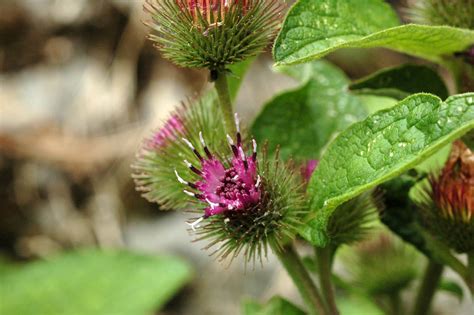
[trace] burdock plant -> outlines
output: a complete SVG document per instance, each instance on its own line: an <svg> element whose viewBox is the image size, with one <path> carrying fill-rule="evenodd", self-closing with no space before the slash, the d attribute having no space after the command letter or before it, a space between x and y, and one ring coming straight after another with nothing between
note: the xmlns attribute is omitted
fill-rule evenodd
<svg viewBox="0 0 474 315"><path fill-rule="evenodd" d="M431 175L421 163L442 148L467 134L474 126L474 93L468 93L449 96L443 79L431 67L407 65L381 71L352 84L343 72L328 62L320 61L293 67L295 63L305 63L342 47L382 47L395 49L449 67L460 91L468 85L461 74L471 67L474 39L472 24L473 1L416 1L412 16L418 25L398 25L399 20L385 0L361 1L297 0L282 22L283 4L278 0L147 0L145 7L149 17L150 39L165 58L182 67L207 69L215 88L178 106L160 127L144 140L134 163L134 177L137 188L147 199L158 204L160 209L185 211L189 216L182 224L219 261L234 262L239 255L247 265L263 265L270 252L277 256L298 289L310 314L337 315L340 301L348 296L364 300L368 306L374 298L383 300L382 307L394 314L402 313L400 291L409 289L419 273L414 253L393 236L384 235L374 240L372 231L381 213L383 223L426 256L429 262L418 290L412 314L427 314L446 265L456 271L474 292L474 224L472 151L456 142L453 154L441 172ZM279 28L273 51L280 70L298 80L299 86L270 100L253 123L241 124L233 108L227 79L236 63L249 59L270 46ZM349 246L357 247L351 267L355 281L351 284L333 276L333 264L339 253ZM301 260L295 244L313 248L314 255ZM418 203L411 197L421 183L426 183ZM468 254L468 265L458 259L457 254ZM284 312L286 301L275 306L276 312ZM311 263L319 281L315 282L309 271ZM380 189L376 186L393 179Z"/></svg>

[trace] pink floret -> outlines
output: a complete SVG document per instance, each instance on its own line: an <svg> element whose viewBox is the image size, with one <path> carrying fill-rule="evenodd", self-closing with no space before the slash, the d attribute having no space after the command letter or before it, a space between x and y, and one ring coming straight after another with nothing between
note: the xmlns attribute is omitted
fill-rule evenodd
<svg viewBox="0 0 474 315"><path fill-rule="evenodd" d="M173 114L165 123L164 126L159 129L147 142L148 147L154 149L160 148L166 145L169 140L175 140L178 136L178 134L184 132L184 125L182 120L177 114Z"/></svg>

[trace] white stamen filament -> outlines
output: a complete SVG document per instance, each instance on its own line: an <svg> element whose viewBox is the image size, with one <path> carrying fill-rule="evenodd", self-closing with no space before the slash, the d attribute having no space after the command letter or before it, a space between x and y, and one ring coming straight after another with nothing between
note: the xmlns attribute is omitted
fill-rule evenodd
<svg viewBox="0 0 474 315"><path fill-rule="evenodd" d="M206 144L203 137L202 131L200 131L199 134L200 141L204 148L205 146L206 148Z"/></svg>
<svg viewBox="0 0 474 315"><path fill-rule="evenodd" d="M184 163L188 166L187 167L191 168L192 166L192 165L189 161L185 160L184 159Z"/></svg>
<svg viewBox="0 0 474 315"><path fill-rule="evenodd" d="M240 134L240 121L237 113L235 113L234 116L237 133L238 131Z"/></svg>
<svg viewBox="0 0 474 315"><path fill-rule="evenodd" d="M204 220L204 217L200 217L200 218L191 223L186 222L186 224L188 224L192 229L193 231L197 230L194 228L199 227L199 223Z"/></svg>
<svg viewBox="0 0 474 315"><path fill-rule="evenodd" d="M195 197L196 195L194 193L187 190L183 190L184 193L192 197Z"/></svg>
<svg viewBox="0 0 474 315"><path fill-rule="evenodd" d="M191 149L192 150L194 151L195 149L191 142L187 139L186 138L182 138L182 139Z"/></svg>
<svg viewBox="0 0 474 315"><path fill-rule="evenodd" d="M256 153L257 151L257 143L255 139L252 139L253 151L253 153Z"/></svg>
<svg viewBox="0 0 474 315"><path fill-rule="evenodd" d="M232 139L229 135L228 133L226 136L228 141L230 145L234 145L234 143Z"/></svg>
<svg viewBox="0 0 474 315"><path fill-rule="evenodd" d="M257 180L255 186L257 188L258 188L261 182L261 178L260 175L258 175Z"/></svg>
<svg viewBox="0 0 474 315"><path fill-rule="evenodd" d="M211 201L207 198L206 199L207 203L208 202L212 209L213 209L218 206L220 205L217 203L215 203Z"/></svg>
<svg viewBox="0 0 474 315"><path fill-rule="evenodd" d="M242 161L246 161L246 157L242 147L239 147L239 151L241 156Z"/></svg>
<svg viewBox="0 0 474 315"><path fill-rule="evenodd" d="M176 168L174 171L178 181L182 184L188 185L187 184L189 183L182 178L182 176L181 178L177 171Z"/></svg>

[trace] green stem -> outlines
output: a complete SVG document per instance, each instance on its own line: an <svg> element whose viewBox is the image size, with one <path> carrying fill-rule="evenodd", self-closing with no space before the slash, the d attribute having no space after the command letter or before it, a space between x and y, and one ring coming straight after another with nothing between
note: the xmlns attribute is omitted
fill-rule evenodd
<svg viewBox="0 0 474 315"><path fill-rule="evenodd" d="M430 307L434 296L436 291L443 272L444 266L430 259L426 268L425 272L423 276L422 282L417 295L413 312L413 315L425 315L429 313Z"/></svg>
<svg viewBox="0 0 474 315"><path fill-rule="evenodd" d="M426 246L433 256L434 260L441 262L445 265L450 268L457 273L460 277L466 281L468 277L468 272L467 268L457 257L452 254L450 249L444 244L435 238L425 231L421 231L422 234L426 242Z"/></svg>
<svg viewBox="0 0 474 315"><path fill-rule="evenodd" d="M294 247L290 243L281 250L276 250L275 252L296 286L298 289L304 301L310 310L311 314L327 315L322 298L317 288L313 282L308 272L301 261Z"/></svg>
<svg viewBox="0 0 474 315"><path fill-rule="evenodd" d="M468 255L468 259L467 270L468 268L467 275L467 286L468 286L470 290L472 295L474 296L474 251L467 254Z"/></svg>
<svg viewBox="0 0 474 315"><path fill-rule="evenodd" d="M334 290L331 279L332 277L332 257L333 251L332 247L326 246L328 247L322 248L315 247L316 256L318 265L320 284L322 292L326 302L329 312L329 314L334 315L340 314L337 308L334 294Z"/></svg>
<svg viewBox="0 0 474 315"><path fill-rule="evenodd" d="M392 315L399 315L403 314L402 311L402 303L399 290L389 295L390 309Z"/></svg>
<svg viewBox="0 0 474 315"><path fill-rule="evenodd" d="M224 122L226 132L230 135L236 134L236 128L234 118L234 114L231 100L228 86L227 75L224 71L217 71L217 77L215 81L215 87L218 95L220 107L222 114Z"/></svg>

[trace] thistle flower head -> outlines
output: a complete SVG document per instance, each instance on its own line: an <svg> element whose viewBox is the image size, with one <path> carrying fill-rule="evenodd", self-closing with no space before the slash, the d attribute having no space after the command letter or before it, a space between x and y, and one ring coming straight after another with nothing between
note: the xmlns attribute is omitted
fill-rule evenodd
<svg viewBox="0 0 474 315"><path fill-rule="evenodd" d="M294 238L306 215L307 208L303 197L302 184L292 167L279 162L278 155L270 159L265 152L259 159L257 155L257 144L255 140L251 140L251 145L245 145L236 119L238 133L233 137L227 136L228 144L228 154L217 154L209 150L202 136L200 140L202 151L197 150L191 141L184 140L199 161L199 165L188 164L190 173L197 181L186 181L181 174L176 174L178 182L186 186L185 194L195 198L196 208L204 213L190 224L191 228L196 231L199 240L211 241L206 248L215 248L214 252L222 259L229 257L234 258L242 251L247 261L262 260L269 248L279 251L285 242Z"/></svg>
<svg viewBox="0 0 474 315"><path fill-rule="evenodd" d="M239 253L243 253L247 262L263 259L269 248L279 251L287 241L293 239L306 218L308 208L304 196L302 181L293 165L285 164L279 160L278 155L269 158L265 149L257 156L257 144L255 140L247 141L241 134L237 117L236 122L237 135L224 137L224 128L218 108L202 101L179 111L178 118L174 116L157 134L167 134L162 145L150 146L153 141L147 140L142 151L134 165L135 171L134 177L138 189L144 192L145 197L168 208L188 210L200 214L188 223L198 236L198 240L209 240L208 248L214 248L221 259L236 257ZM172 122L181 121L183 126L177 128ZM156 134L150 138L156 138Z"/></svg>
<svg viewBox="0 0 474 315"><path fill-rule="evenodd" d="M416 23L430 25L445 25L468 29L474 29L474 0L412 0L409 7L407 10L408 18Z"/></svg>
<svg viewBox="0 0 474 315"><path fill-rule="evenodd" d="M465 252L474 250L474 154L460 141L456 141L453 145L452 151L449 159L441 172L439 176L432 175L429 180L429 184L424 186L421 192L422 197L418 202L420 209L420 220L423 226L429 230L434 235L459 252Z"/></svg>
<svg viewBox="0 0 474 315"><path fill-rule="evenodd" d="M166 58L183 67L208 68L212 70L223 70L227 65L240 61L257 54L266 47L276 31L280 21L282 6L278 0L148 0L145 8L150 14L153 21L148 24L152 31L150 38Z"/></svg>

